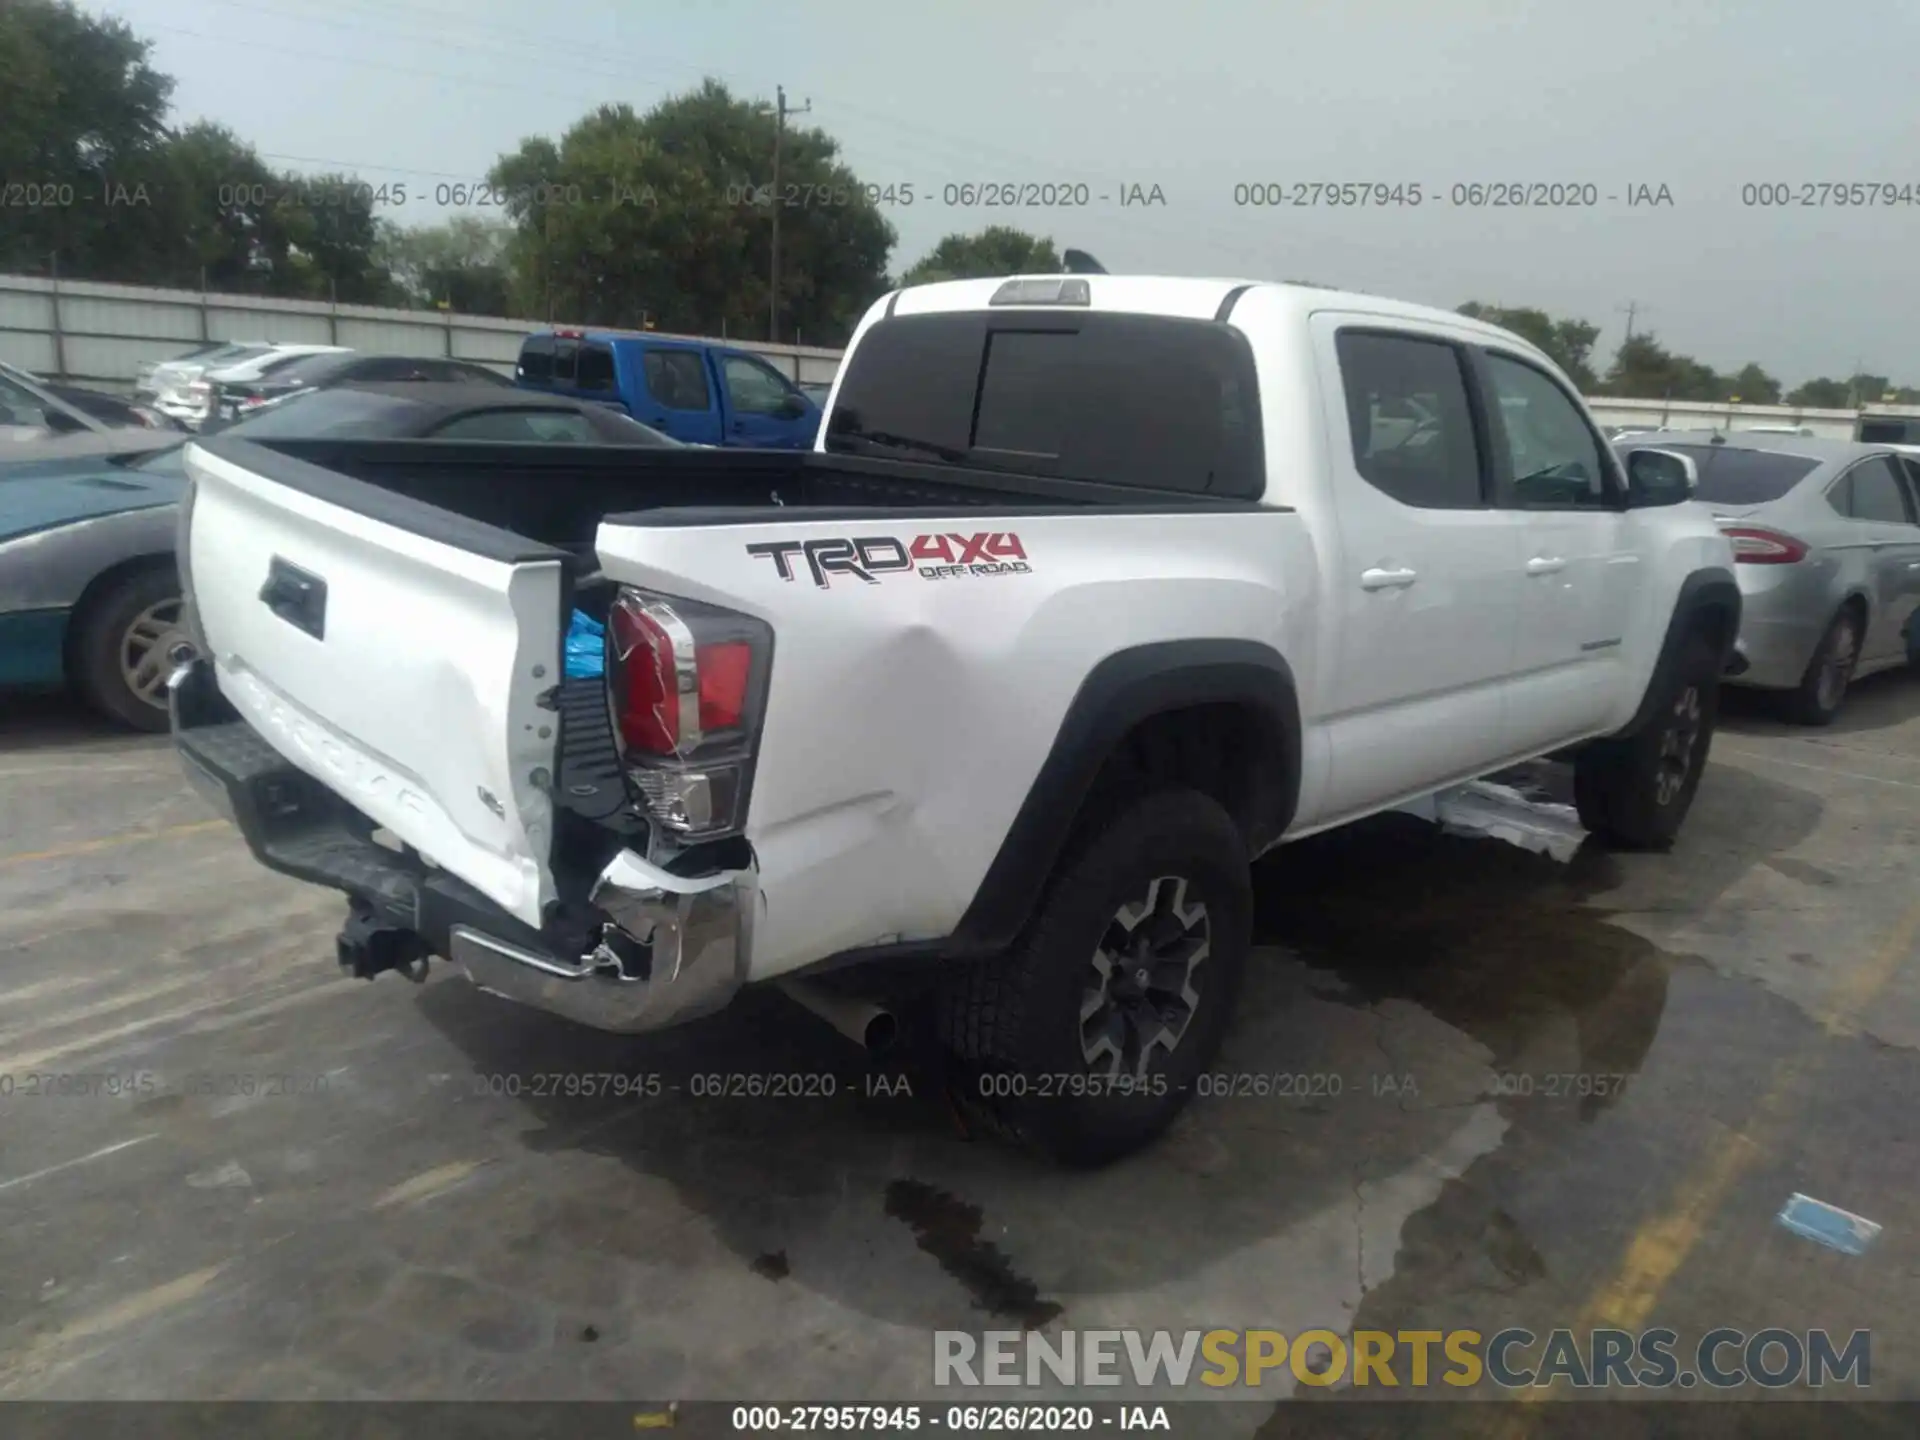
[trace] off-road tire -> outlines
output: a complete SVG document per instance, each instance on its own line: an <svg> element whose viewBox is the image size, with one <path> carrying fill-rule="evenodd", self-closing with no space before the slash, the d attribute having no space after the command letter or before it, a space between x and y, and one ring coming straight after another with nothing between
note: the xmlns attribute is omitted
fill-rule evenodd
<svg viewBox="0 0 1920 1440"><path fill-rule="evenodd" d="M1233 820L1216 801L1194 790L1165 788L1138 800L1071 845L1022 937L1003 955L957 967L939 994L939 1038L955 1062L956 1102L973 1124L1073 1166L1099 1166L1141 1149L1163 1132L1191 1097L1198 1079L1219 1049L1237 999L1250 941L1252 892L1245 844ZM1140 998L1126 1014L1187 1016L1171 1048L1153 1044L1141 1071L1124 1052L1090 1060L1082 1010L1123 979ZM1108 966L1116 979L1100 980L1100 967L1132 906L1149 898L1205 918L1189 930L1163 912L1157 933L1174 934L1164 958ZM1175 974L1183 964L1191 1004L1132 977ZM1198 961L1178 959L1197 950L1191 939L1204 925L1205 951ZM1148 947L1150 923L1140 919L1129 940Z"/></svg>
<svg viewBox="0 0 1920 1440"><path fill-rule="evenodd" d="M1604 844L1622 850L1664 850L1673 843L1691 805L1707 761L1719 705L1720 657L1703 636L1686 639L1671 665L1656 677L1659 695L1644 726L1632 735L1595 742L1577 756L1574 771L1576 805L1582 825Z"/></svg>

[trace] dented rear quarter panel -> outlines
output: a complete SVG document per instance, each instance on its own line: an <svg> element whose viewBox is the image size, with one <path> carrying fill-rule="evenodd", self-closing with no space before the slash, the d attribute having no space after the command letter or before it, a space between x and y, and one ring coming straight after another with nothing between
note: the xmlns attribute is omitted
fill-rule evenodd
<svg viewBox="0 0 1920 1440"><path fill-rule="evenodd" d="M1160 641L1235 638L1268 644L1304 677L1313 673L1312 596L1320 583L1313 545L1298 516L1282 510L1143 514L1081 511L1074 514L975 513L953 521L885 518L686 527L607 524L599 531L598 552L610 578L761 617L775 630L769 697L747 827L760 864L764 917L752 965L757 980L862 944L944 937L964 913L1009 829L1083 680L1110 653ZM910 549L918 536L1014 535L1028 569L929 577L933 562L873 575L827 574L822 585L800 560L783 579L772 558L749 546L814 539L891 540Z"/></svg>

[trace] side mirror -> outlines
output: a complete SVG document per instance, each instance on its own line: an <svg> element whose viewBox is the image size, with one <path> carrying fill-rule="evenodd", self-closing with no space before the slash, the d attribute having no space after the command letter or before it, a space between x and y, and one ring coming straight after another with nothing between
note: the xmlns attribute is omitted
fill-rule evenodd
<svg viewBox="0 0 1920 1440"><path fill-rule="evenodd" d="M1698 484L1697 466L1690 457L1672 451L1639 447L1628 452L1626 459L1629 508L1653 508L1681 503L1692 498Z"/></svg>
<svg viewBox="0 0 1920 1440"><path fill-rule="evenodd" d="M798 392L789 392L783 397L777 412L780 418L791 420L799 418L807 413L809 408L808 401Z"/></svg>
<svg viewBox="0 0 1920 1440"><path fill-rule="evenodd" d="M44 412L44 418L47 429L54 435L68 435L81 432L86 428L81 422L63 411L49 409Z"/></svg>

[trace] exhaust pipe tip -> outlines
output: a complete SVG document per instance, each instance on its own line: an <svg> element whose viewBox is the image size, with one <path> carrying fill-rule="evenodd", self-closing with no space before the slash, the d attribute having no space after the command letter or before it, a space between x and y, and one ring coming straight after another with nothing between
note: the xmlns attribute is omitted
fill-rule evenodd
<svg viewBox="0 0 1920 1440"><path fill-rule="evenodd" d="M782 983L781 988L794 1000L875 1058L887 1053L899 1038L899 1023L891 1011L871 1001L845 996L808 981L795 980Z"/></svg>
<svg viewBox="0 0 1920 1440"><path fill-rule="evenodd" d="M890 1011L879 1010L868 1021L863 1032L862 1041L864 1047L872 1058L881 1058L892 1050L899 1036L899 1027L897 1019Z"/></svg>

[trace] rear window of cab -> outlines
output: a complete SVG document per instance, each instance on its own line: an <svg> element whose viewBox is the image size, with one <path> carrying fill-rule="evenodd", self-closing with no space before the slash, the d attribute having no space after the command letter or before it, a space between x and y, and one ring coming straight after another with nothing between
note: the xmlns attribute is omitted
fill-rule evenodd
<svg viewBox="0 0 1920 1440"><path fill-rule="evenodd" d="M1161 316L1047 310L949 313L886 318L871 326L848 358L826 441L828 451L890 455L1124 486L1252 499L1264 492L1257 384L1251 350L1242 333L1223 323Z"/></svg>

